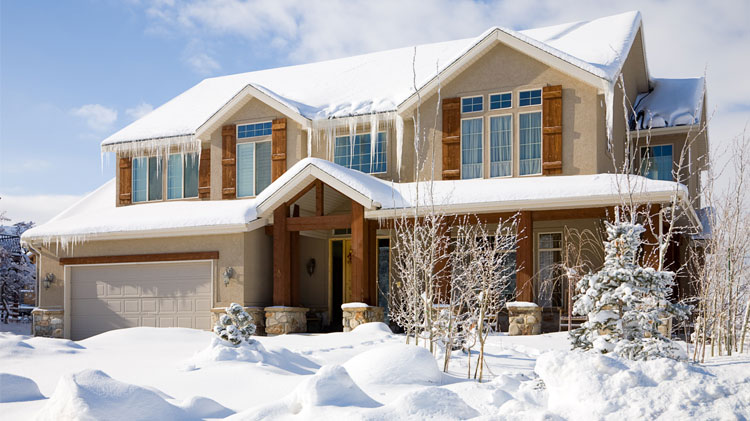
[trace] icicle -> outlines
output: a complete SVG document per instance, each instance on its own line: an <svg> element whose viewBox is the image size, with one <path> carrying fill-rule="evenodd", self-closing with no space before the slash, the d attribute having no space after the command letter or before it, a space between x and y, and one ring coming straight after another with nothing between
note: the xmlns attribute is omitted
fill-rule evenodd
<svg viewBox="0 0 750 421"><path fill-rule="evenodd" d="M306 128L307 140L308 157L312 157L312 130L310 127Z"/></svg>
<svg viewBox="0 0 750 421"><path fill-rule="evenodd" d="M403 146L404 121L401 115L397 114L395 119L396 123L396 162L399 179L400 182L400 175Z"/></svg>
<svg viewBox="0 0 750 421"><path fill-rule="evenodd" d="M180 153L200 153L201 147L201 141L192 135L181 135L179 136L157 138L137 141L117 143L102 145L101 150L102 160L105 153L113 152L117 155L135 156L138 155L147 155L160 157L168 154L175 149Z"/></svg>
<svg viewBox="0 0 750 421"><path fill-rule="evenodd" d="M378 127L378 114L371 114L370 117L370 165L371 173L375 163L377 141Z"/></svg>
<svg viewBox="0 0 750 421"><path fill-rule="evenodd" d="M613 107L614 97L614 92L616 83L616 79L615 81L610 81L605 92L605 104L606 122L607 142L607 146L608 152L612 153L611 148L613 132L613 115L614 111Z"/></svg>

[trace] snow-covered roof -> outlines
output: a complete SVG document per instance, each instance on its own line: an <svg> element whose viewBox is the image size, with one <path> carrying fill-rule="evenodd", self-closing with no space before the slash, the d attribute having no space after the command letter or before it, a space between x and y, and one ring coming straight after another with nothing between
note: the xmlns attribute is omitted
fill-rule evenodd
<svg viewBox="0 0 750 421"><path fill-rule="evenodd" d="M705 86L704 78L669 79L655 78L650 81L653 88L650 92L641 94L637 98L635 104L635 121L638 129L661 128L696 124L700 122L704 96Z"/></svg>
<svg viewBox="0 0 750 421"><path fill-rule="evenodd" d="M366 217L372 219L394 217L419 205L425 210L433 206L446 212L469 213L610 206L620 204L620 192L633 191L636 201L667 202L676 193L683 199L687 198L687 189L680 183L652 180L639 176L625 177L613 174L464 180L411 183L393 183L318 158L306 158L294 165L254 199L203 201L177 201L139 204L115 207L115 181L111 180L48 222L25 232L22 237L23 242L59 242L65 245L96 238L124 238L248 231L262 226L278 204L285 202L316 179L321 180L343 194L363 204L366 209Z"/></svg>
<svg viewBox="0 0 750 421"><path fill-rule="evenodd" d="M416 50L415 73L418 88L423 86L486 38L499 33L512 37L598 77L611 81L617 76L631 47L641 23L640 12L629 12L584 22L578 22L522 31L493 27L477 37L397 49L314 63L277 68L206 79L143 117L110 136L102 142L103 151L116 150L116 145L136 141L153 140L185 142L244 89L248 88L289 112L310 120L318 120L367 114L393 112L415 92L413 85L412 61Z"/></svg>

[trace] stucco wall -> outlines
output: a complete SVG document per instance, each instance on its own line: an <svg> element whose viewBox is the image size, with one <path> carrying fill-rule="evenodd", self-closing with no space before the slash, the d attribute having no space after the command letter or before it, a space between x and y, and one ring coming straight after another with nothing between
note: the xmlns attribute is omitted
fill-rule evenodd
<svg viewBox="0 0 750 421"><path fill-rule="evenodd" d="M329 293L328 280L328 266L329 262L328 251L328 240L304 236L300 236L300 254L299 258L300 276L300 300L302 305L309 308L318 307L328 307L328 297ZM309 275L307 271L307 263L313 257L316 262L315 269L312 275Z"/></svg>
<svg viewBox="0 0 750 421"><path fill-rule="evenodd" d="M245 306L265 306L272 304L273 284L273 244L272 237L267 235L264 229L260 228L250 232L243 234L244 238L245 285L244 294Z"/></svg>

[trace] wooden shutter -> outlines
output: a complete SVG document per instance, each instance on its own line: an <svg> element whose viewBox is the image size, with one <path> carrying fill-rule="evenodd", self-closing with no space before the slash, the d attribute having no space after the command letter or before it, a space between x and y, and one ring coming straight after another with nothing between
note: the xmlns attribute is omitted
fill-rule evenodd
<svg viewBox="0 0 750 421"><path fill-rule="evenodd" d="M286 147L287 143L286 118L280 118L272 121L272 181L274 181L284 173L286 169Z"/></svg>
<svg viewBox="0 0 750 421"><path fill-rule="evenodd" d="M544 175L551 175L562 174L562 88L560 84L555 86L547 86L543 88L543 148L542 166Z"/></svg>
<svg viewBox="0 0 750 421"><path fill-rule="evenodd" d="M222 127L222 199L232 199L236 197L236 125L228 125Z"/></svg>
<svg viewBox="0 0 750 421"><path fill-rule="evenodd" d="M119 160L119 205L129 205L132 201L132 159L128 157L121 157Z"/></svg>
<svg viewBox="0 0 750 421"><path fill-rule="evenodd" d="M446 98L442 100L442 179L447 180L456 180L460 178L460 158L461 154L460 147L460 98Z"/></svg>
<svg viewBox="0 0 750 421"><path fill-rule="evenodd" d="M198 188L199 198L204 199L210 199L210 178L211 173L210 168L210 161L211 163L210 152L211 151L210 146L202 149L200 157L199 166L199 181Z"/></svg>

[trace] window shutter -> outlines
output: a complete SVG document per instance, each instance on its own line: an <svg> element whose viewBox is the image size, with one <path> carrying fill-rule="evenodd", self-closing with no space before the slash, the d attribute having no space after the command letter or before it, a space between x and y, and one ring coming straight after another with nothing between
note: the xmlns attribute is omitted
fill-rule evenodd
<svg viewBox="0 0 750 421"><path fill-rule="evenodd" d="M199 182L198 186L199 198L204 199L210 199L210 173L211 175L210 166L210 147L202 149L200 157L199 166Z"/></svg>
<svg viewBox="0 0 750 421"><path fill-rule="evenodd" d="M446 98L442 100L442 179L447 180L456 180L460 178L460 165L461 161L460 144L460 98Z"/></svg>
<svg viewBox="0 0 750 421"><path fill-rule="evenodd" d="M274 181L284 173L286 169L286 147L287 143L286 124L286 118L280 118L272 121L272 181Z"/></svg>
<svg viewBox="0 0 750 421"><path fill-rule="evenodd" d="M543 153L542 166L544 175L553 175L562 174L562 88L560 84L555 86L547 86L543 88Z"/></svg>
<svg viewBox="0 0 750 421"><path fill-rule="evenodd" d="M128 157L121 157L119 160L119 205L129 205L132 201L132 159Z"/></svg>
<svg viewBox="0 0 750 421"><path fill-rule="evenodd" d="M222 127L222 199L232 199L236 197L236 125L228 125Z"/></svg>

